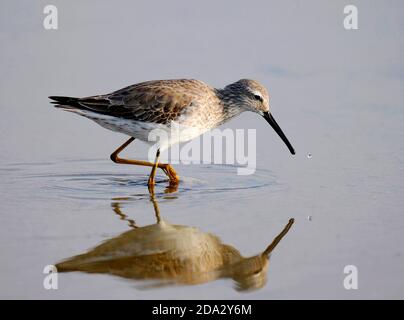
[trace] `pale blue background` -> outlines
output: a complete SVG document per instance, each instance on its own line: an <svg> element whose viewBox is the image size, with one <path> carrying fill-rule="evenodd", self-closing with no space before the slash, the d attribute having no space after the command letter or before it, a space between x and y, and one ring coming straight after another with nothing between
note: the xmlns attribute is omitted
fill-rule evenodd
<svg viewBox="0 0 404 320"><path fill-rule="evenodd" d="M404 298L403 138L404 102L403 1L203 1L199 2L183 1L9 1L0 2L0 149L2 170L0 184L0 298L244 298ZM255 254L268 243L290 217L296 217L296 224L274 254L268 277L268 285L261 290L246 294L235 292L229 282L220 281L193 287L166 288L161 290L139 291L128 282L107 276L68 274L60 277L58 290L49 292L42 288L42 266L83 251L128 228L111 213L109 195L105 192L105 201L68 200L53 180L30 178L30 174L45 172L57 174L62 169L45 165L54 161L96 159L105 159L99 170L146 173L139 169L113 166L107 159L111 151L124 140L123 136L103 129L85 119L53 109L48 102L47 95L66 95L81 96L108 92L144 80L182 77L196 78L219 87L244 77L256 79L268 87L272 97L273 114L297 150L297 155L292 157L269 126L254 114L244 114L224 126L234 128L256 128L258 136L258 168L270 170L281 187L278 191L268 188L248 196L228 194L212 202L207 194L194 201L186 196L160 204L172 222L194 226L217 235L246 255ZM359 290L347 291L342 287L343 266L354 263L359 269ZM43 9L46 4L55 4L59 11L59 31L47 31L42 27ZM354 3L359 8L359 30L347 31L343 28L343 6ZM129 213L143 208L151 215L151 206L146 200L128 204ZM139 143L130 151L141 158L146 156L146 148ZM81 171L81 162L72 162L63 173ZM198 175L199 168L185 168L187 176ZM22 173L16 169L15 163L22 164Z"/></svg>

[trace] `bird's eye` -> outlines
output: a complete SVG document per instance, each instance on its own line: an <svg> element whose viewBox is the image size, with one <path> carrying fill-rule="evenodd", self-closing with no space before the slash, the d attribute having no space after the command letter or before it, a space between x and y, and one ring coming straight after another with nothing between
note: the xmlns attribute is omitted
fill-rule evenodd
<svg viewBox="0 0 404 320"><path fill-rule="evenodd" d="M254 95L254 98L257 100L262 102L263 100L263 98L259 95Z"/></svg>

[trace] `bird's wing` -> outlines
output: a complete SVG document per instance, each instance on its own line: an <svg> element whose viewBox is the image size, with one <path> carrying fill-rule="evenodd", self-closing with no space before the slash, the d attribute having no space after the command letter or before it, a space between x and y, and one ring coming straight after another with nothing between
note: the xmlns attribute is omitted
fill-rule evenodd
<svg viewBox="0 0 404 320"><path fill-rule="evenodd" d="M186 108L193 104L198 104L198 98L203 96L206 91L206 85L199 81L183 79L185 80L161 80L145 82L133 85L105 95L94 96L76 99L74 108L83 108L95 112L112 116L130 119L147 122L162 123L168 123L172 120L178 119L179 116L184 113Z"/></svg>

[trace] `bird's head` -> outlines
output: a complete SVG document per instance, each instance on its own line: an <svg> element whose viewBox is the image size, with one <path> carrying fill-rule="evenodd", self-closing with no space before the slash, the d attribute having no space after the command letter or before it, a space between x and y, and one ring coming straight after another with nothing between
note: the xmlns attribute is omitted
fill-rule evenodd
<svg viewBox="0 0 404 320"><path fill-rule="evenodd" d="M270 97L266 88L257 81L248 79L242 79L229 85L224 88L226 99L229 104L237 107L243 109L243 111L249 111L257 113L263 117L267 121L280 137L287 146L291 153L296 154L294 149L270 112Z"/></svg>
<svg viewBox="0 0 404 320"><path fill-rule="evenodd" d="M269 112L269 96L268 92L264 86L254 80L242 79L225 87L225 91L227 92L227 98L234 104L246 111L250 111L258 113L262 115L265 112Z"/></svg>

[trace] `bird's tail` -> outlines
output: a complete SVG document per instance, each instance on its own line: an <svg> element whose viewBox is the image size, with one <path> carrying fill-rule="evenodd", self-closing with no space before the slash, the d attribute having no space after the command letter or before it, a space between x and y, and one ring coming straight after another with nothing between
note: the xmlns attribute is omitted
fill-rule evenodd
<svg viewBox="0 0 404 320"><path fill-rule="evenodd" d="M70 109L81 109L82 107L79 103L79 98L62 96L49 96L49 99L54 100L50 102L57 108Z"/></svg>

